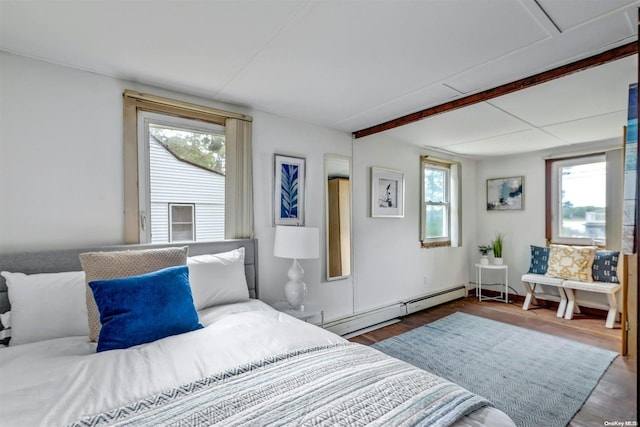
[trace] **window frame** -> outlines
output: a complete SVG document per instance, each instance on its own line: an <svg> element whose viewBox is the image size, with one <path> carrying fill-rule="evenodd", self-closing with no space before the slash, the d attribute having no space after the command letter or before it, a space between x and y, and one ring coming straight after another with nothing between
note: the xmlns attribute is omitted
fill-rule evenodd
<svg viewBox="0 0 640 427"><path fill-rule="evenodd" d="M606 247L607 235L605 230L605 241L596 240L589 238L573 238L560 236L561 220L560 222L562 200L560 190L560 171L562 167L579 165L603 162L607 163L606 152L596 152L587 154L546 159L545 164L545 236L548 243L556 244L593 246ZM609 189L609 185L605 183L607 194ZM605 218L605 224L609 221ZM608 210L605 203L605 210Z"/></svg>
<svg viewBox="0 0 640 427"><path fill-rule="evenodd" d="M169 243L174 242L191 242L196 241L196 208L195 203L168 203L168 239ZM174 240L173 235L173 207L191 207L191 239L185 240Z"/></svg>
<svg viewBox="0 0 640 427"><path fill-rule="evenodd" d="M138 111L144 111L212 123L218 125L224 126L227 137L227 145L226 149L227 160L235 155L235 145L229 141L229 127L236 130L238 122L252 122L252 116L230 112L186 102L126 89L123 94L123 137L124 171L124 239L126 244L141 243L141 230L144 218L139 201L139 194L138 169L139 165L138 144ZM233 179L227 179L225 186L231 186L233 191L225 190L230 196L238 191L237 187L243 185L241 192L249 192L249 199L252 200L252 193L246 189L244 181L235 176L237 172L233 170L233 162L226 162L226 177L233 175ZM227 238L236 238L237 224L226 224L229 216L225 215L225 236L230 228L232 237ZM253 224L252 217L246 218L247 214L243 211L242 219L251 223L247 226L252 230ZM236 198L231 199L231 204L240 202ZM246 131L250 137L251 130ZM252 206L252 201L247 204Z"/></svg>
<svg viewBox="0 0 640 427"><path fill-rule="evenodd" d="M452 238L452 164L431 159L424 155L421 160L421 169L420 176L421 180L420 191L420 236L421 246L424 248L434 247L451 246ZM445 202L433 202L425 200L425 171L428 169L442 171L446 171L445 184L444 182ZM446 236L433 237L433 238L426 237L427 213L427 206L444 206L446 209Z"/></svg>

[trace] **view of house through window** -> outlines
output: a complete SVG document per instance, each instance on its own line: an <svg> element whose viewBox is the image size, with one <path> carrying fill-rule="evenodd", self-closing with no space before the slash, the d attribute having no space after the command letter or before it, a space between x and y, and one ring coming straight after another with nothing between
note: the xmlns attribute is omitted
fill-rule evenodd
<svg viewBox="0 0 640 427"><path fill-rule="evenodd" d="M225 177L225 140L224 127L214 124L143 111L138 122L142 127L139 131L145 136L138 141L143 141L143 147L139 147L141 177L140 182L144 183L144 175L148 177L148 185L140 185L140 203L143 221L141 232L141 241L156 243L179 241L218 240L224 239Z"/></svg>
<svg viewBox="0 0 640 427"><path fill-rule="evenodd" d="M168 127L150 123L149 128L149 134L164 147L178 158L185 161L209 170L224 174L225 170L225 134L216 134L209 132L205 133L190 129L183 129Z"/></svg>

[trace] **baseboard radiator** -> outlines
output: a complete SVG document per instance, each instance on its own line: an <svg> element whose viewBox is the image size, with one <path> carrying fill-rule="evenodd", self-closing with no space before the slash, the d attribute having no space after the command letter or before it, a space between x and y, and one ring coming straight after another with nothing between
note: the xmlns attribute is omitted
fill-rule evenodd
<svg viewBox="0 0 640 427"><path fill-rule="evenodd" d="M397 303L383 307L335 320L325 323L325 328L339 335L346 335L353 336L357 335L359 330L365 330L369 331L375 329L375 325L385 326L389 321L424 309L467 296L467 290L464 284L444 290L428 294L406 301Z"/></svg>
<svg viewBox="0 0 640 427"><path fill-rule="evenodd" d="M433 293L405 302L406 310L406 314L410 314L428 308L460 298L465 298L467 295L467 291L466 286L462 285L456 287Z"/></svg>

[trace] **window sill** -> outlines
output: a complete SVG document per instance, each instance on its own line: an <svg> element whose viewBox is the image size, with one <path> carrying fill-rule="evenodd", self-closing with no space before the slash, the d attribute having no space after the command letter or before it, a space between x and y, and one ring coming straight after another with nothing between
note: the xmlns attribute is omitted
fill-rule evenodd
<svg viewBox="0 0 640 427"><path fill-rule="evenodd" d="M428 241L422 241L421 243L421 247L424 248L448 247L451 247L451 241L436 241L432 242Z"/></svg>

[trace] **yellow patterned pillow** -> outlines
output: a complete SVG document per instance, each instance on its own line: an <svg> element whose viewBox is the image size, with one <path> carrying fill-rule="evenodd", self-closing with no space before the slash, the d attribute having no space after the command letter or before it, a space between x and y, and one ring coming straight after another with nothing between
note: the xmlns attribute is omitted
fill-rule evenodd
<svg viewBox="0 0 640 427"><path fill-rule="evenodd" d="M595 257L596 247L577 247L558 245L551 245L550 250L548 268L546 276L557 277L567 280L573 280L587 282L592 282L592 265Z"/></svg>

